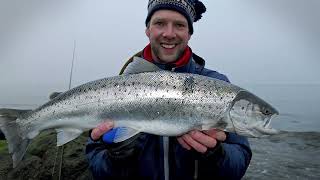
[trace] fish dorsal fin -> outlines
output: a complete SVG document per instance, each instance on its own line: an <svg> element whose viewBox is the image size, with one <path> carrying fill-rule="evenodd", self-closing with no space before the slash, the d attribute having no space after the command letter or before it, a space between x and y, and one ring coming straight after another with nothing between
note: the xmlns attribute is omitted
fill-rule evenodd
<svg viewBox="0 0 320 180"><path fill-rule="evenodd" d="M50 100L54 99L55 98L63 92L54 92L49 95Z"/></svg>
<svg viewBox="0 0 320 180"><path fill-rule="evenodd" d="M130 63L128 65L124 71L123 74L135 74L145 72L152 72L159 71L163 70L159 68L159 67L152 63L140 57L135 56L134 58L133 56L133 61Z"/></svg>
<svg viewBox="0 0 320 180"><path fill-rule="evenodd" d="M57 135L57 146L60 146L65 144L75 139L82 134L83 131L78 129L67 128L63 128L61 129L56 129Z"/></svg>
<svg viewBox="0 0 320 180"><path fill-rule="evenodd" d="M134 136L140 132L141 131L132 128L126 127L118 127L114 137L114 143L116 143L124 141Z"/></svg>

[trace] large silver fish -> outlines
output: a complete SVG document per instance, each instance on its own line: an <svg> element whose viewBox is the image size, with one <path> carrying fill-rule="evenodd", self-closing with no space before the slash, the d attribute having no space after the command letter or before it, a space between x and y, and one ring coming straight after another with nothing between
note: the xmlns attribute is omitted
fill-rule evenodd
<svg viewBox="0 0 320 180"><path fill-rule="evenodd" d="M115 127L121 127L115 137L115 142L121 142L140 132L144 132L164 136L178 136L194 129L205 130L216 128L230 132L235 132L241 135L252 137L259 137L265 135L273 134L277 131L269 127L272 115L278 114L276 109L258 97L244 89L226 82L200 75L181 73L175 73L167 71L158 71L157 67L136 57L124 75L117 76L98 80L81 85L58 95L42 106L32 111L24 110L0 109L0 127L5 135L9 145L9 150L12 155L14 168L22 160L30 140L46 129L56 129L58 147L76 138L83 132L93 128L107 119L114 120ZM141 68L145 71L156 71L138 73Z"/></svg>

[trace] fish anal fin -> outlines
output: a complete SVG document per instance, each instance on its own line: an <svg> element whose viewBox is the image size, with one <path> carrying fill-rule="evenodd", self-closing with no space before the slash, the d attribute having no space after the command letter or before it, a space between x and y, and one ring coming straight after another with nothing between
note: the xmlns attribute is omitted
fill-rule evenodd
<svg viewBox="0 0 320 180"><path fill-rule="evenodd" d="M59 128L61 129L56 129L57 135L57 146L61 146L75 139L82 134L83 131L78 129L66 128Z"/></svg>

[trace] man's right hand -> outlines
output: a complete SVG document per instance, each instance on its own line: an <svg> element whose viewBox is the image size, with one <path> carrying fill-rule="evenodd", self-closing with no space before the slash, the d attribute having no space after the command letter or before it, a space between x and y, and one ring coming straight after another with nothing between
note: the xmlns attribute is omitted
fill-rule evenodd
<svg viewBox="0 0 320 180"><path fill-rule="evenodd" d="M107 122L100 123L97 127L92 130L90 135L92 139L92 140L96 141L96 140L100 139L100 137L112 129L114 125L112 121L105 121Z"/></svg>
<svg viewBox="0 0 320 180"><path fill-rule="evenodd" d="M96 128L92 129L90 136L93 141L99 141L99 143L104 142L106 146L105 147L110 158L113 159L122 160L120 159L126 160L131 157L133 158L137 158L138 153L136 153L141 151L141 141L145 140L145 136L141 135L140 133L124 141L120 142L114 143L115 135L116 137L117 131L122 127L118 127L114 128L114 124L112 120L108 120L104 122L99 124Z"/></svg>

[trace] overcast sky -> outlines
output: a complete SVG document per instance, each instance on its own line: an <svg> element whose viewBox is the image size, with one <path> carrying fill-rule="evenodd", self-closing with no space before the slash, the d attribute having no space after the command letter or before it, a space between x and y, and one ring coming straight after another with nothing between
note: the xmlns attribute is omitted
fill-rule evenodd
<svg viewBox="0 0 320 180"><path fill-rule="evenodd" d="M46 101L49 94L54 91L63 91L67 89L74 44L76 40L76 53L72 87L89 81L105 77L117 75L124 62L131 56L142 49L149 42L144 33L145 27L144 23L147 11L147 0L108 1L104 0L97 1L89 0L57 0L53 1L45 0L0 0L0 104L30 103L41 104ZM232 82L239 85L266 84L320 84L320 20L320 0L314 0L240 0L202 0L208 9L200 21L194 24L195 31L189 44L194 52L206 59L207 67L218 71L227 75Z"/></svg>

